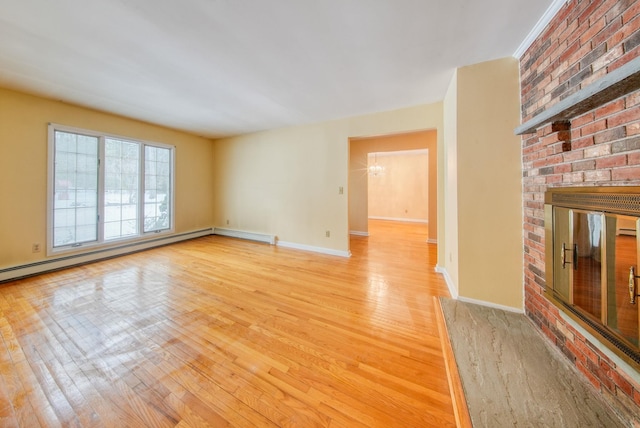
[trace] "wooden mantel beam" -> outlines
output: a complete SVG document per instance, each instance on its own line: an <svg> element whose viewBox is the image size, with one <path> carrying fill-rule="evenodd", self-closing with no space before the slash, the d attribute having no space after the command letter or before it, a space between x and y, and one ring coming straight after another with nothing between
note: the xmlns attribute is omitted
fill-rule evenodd
<svg viewBox="0 0 640 428"><path fill-rule="evenodd" d="M542 126L557 121L569 120L640 88L640 56L617 69L612 71L593 83L555 104L515 129L515 135L532 133Z"/></svg>

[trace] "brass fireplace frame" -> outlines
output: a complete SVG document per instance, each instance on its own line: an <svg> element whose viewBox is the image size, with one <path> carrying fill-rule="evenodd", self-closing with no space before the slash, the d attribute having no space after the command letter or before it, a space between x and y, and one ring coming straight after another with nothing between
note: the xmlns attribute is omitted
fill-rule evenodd
<svg viewBox="0 0 640 428"><path fill-rule="evenodd" d="M633 186L610 186L606 187L576 187L550 188L546 191L544 208L545 218L545 276L546 284L544 292L546 298L563 312L598 339L605 346L637 370L640 370L640 347L630 343L603 322L596 322L595 318L573 304L573 290L570 291L571 296L568 300L560 291L560 284L554 288L554 271L566 263L572 263L565 258L567 252L571 255L573 248L565 249L564 244L560 249L555 245L554 214L554 207L564 208L572 212L627 216L636 218L635 225L636 246L637 254L634 269L637 273L640 254L640 187ZM629 294L632 301L638 294L638 278L631 269L629 280ZM606 260L603 264L603 282L606 276ZM601 250L602 258L607 257L605 248ZM608 297L601 297L603 308ZM640 299L636 299L636 305L640 304Z"/></svg>

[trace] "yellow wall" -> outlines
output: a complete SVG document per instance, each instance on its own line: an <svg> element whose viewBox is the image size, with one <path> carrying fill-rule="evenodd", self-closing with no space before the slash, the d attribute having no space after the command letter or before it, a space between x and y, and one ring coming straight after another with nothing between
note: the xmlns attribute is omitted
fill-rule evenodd
<svg viewBox="0 0 640 428"><path fill-rule="evenodd" d="M457 288L461 297L519 309L523 309L523 248L522 233L521 154L520 141L513 131L519 123L519 80L518 61L512 57L461 68L457 70L455 87L450 88L449 97L455 97L456 108L445 107L447 116L456 110L455 121L447 120L447 131L455 127L454 135L445 136L449 154L446 191L452 192L447 198L447 221L457 222L457 231L448 232L456 225L447 225L447 244L457 236L458 254ZM455 242L451 247L446 249L447 255L455 252Z"/></svg>
<svg viewBox="0 0 640 428"><path fill-rule="evenodd" d="M442 103L432 104L308 125L267 131L215 141L215 226L276 235L279 240L295 244L344 252L349 250L348 200L349 196L349 138L409 132L426 129L440 129L442 120ZM344 190L344 194L338 194L341 186ZM324 235L329 229L330 237Z"/></svg>
<svg viewBox="0 0 640 428"><path fill-rule="evenodd" d="M368 161L367 156L369 152L382 151L380 145L373 143L373 147L370 147L375 138L367 138L363 139L350 139L349 166L349 194L348 207L349 231L358 234L368 234L368 180L367 165ZM411 147L414 148L422 148L420 147Z"/></svg>
<svg viewBox="0 0 640 428"><path fill-rule="evenodd" d="M429 171L428 166L429 156L428 149L417 151L406 151L382 152L369 155L369 165L383 168L383 171L374 175L368 174L369 185L368 190L369 218L389 219L407 221L428 222L429 218L428 212L429 208L428 191L429 180L428 175Z"/></svg>
<svg viewBox="0 0 640 428"><path fill-rule="evenodd" d="M457 297L459 293L458 268L458 194L457 189L458 185L457 156L457 129L458 125L457 114L458 105L457 94L458 75L456 70L445 95L443 113L444 121L444 180L442 188L444 194L443 201L445 216L443 217L442 226L444 239L440 241L440 252L442 256L438 258L438 270L443 269L448 281L452 297Z"/></svg>
<svg viewBox="0 0 640 428"><path fill-rule="evenodd" d="M213 209L213 174L211 168L213 157L213 141L193 136L181 132L120 117L0 88L0 268L15 266L45 259L47 188L47 123L53 123L103 132L116 135L169 144L176 146L175 211L176 234L212 227ZM32 243L40 243L43 250L38 253L32 253Z"/></svg>
<svg viewBox="0 0 640 428"><path fill-rule="evenodd" d="M365 171L367 166L367 154L373 152L379 152L403 150L424 149L429 149L429 181L428 195L429 201L429 240L436 242L438 235L438 174L440 170L438 163L438 146L440 139L437 130L428 130L419 132L364 138L352 138L350 142L349 207L349 219L350 231L367 233L368 229L368 202L367 198L368 176Z"/></svg>

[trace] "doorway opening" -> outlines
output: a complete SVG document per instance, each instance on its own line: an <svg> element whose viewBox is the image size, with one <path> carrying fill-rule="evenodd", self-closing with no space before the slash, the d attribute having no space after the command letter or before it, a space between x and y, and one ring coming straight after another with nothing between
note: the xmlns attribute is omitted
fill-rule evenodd
<svg viewBox="0 0 640 428"><path fill-rule="evenodd" d="M400 222L407 222L428 224L429 220L428 175L428 167L429 149L416 149L400 151L376 152L368 154L368 189L367 193L368 205L368 220L386 220Z"/></svg>
<svg viewBox="0 0 640 428"><path fill-rule="evenodd" d="M393 225L400 227L404 223L414 225L413 229L424 229L428 243L436 243L437 231L437 130L426 130L414 132L374 137L350 138L349 175L349 231L352 236L369 236L373 233L390 233L390 229L379 222L390 222L386 226Z"/></svg>

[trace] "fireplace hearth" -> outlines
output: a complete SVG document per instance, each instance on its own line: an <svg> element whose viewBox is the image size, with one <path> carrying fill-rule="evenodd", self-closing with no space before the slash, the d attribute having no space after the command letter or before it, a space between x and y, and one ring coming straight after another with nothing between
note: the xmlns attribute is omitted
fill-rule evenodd
<svg viewBox="0 0 640 428"><path fill-rule="evenodd" d="M546 284L545 295L551 302L598 338L605 345L637 370L640 366L640 305L638 283L640 216L640 187L573 187L569 188L550 188L545 195L546 265Z"/></svg>

